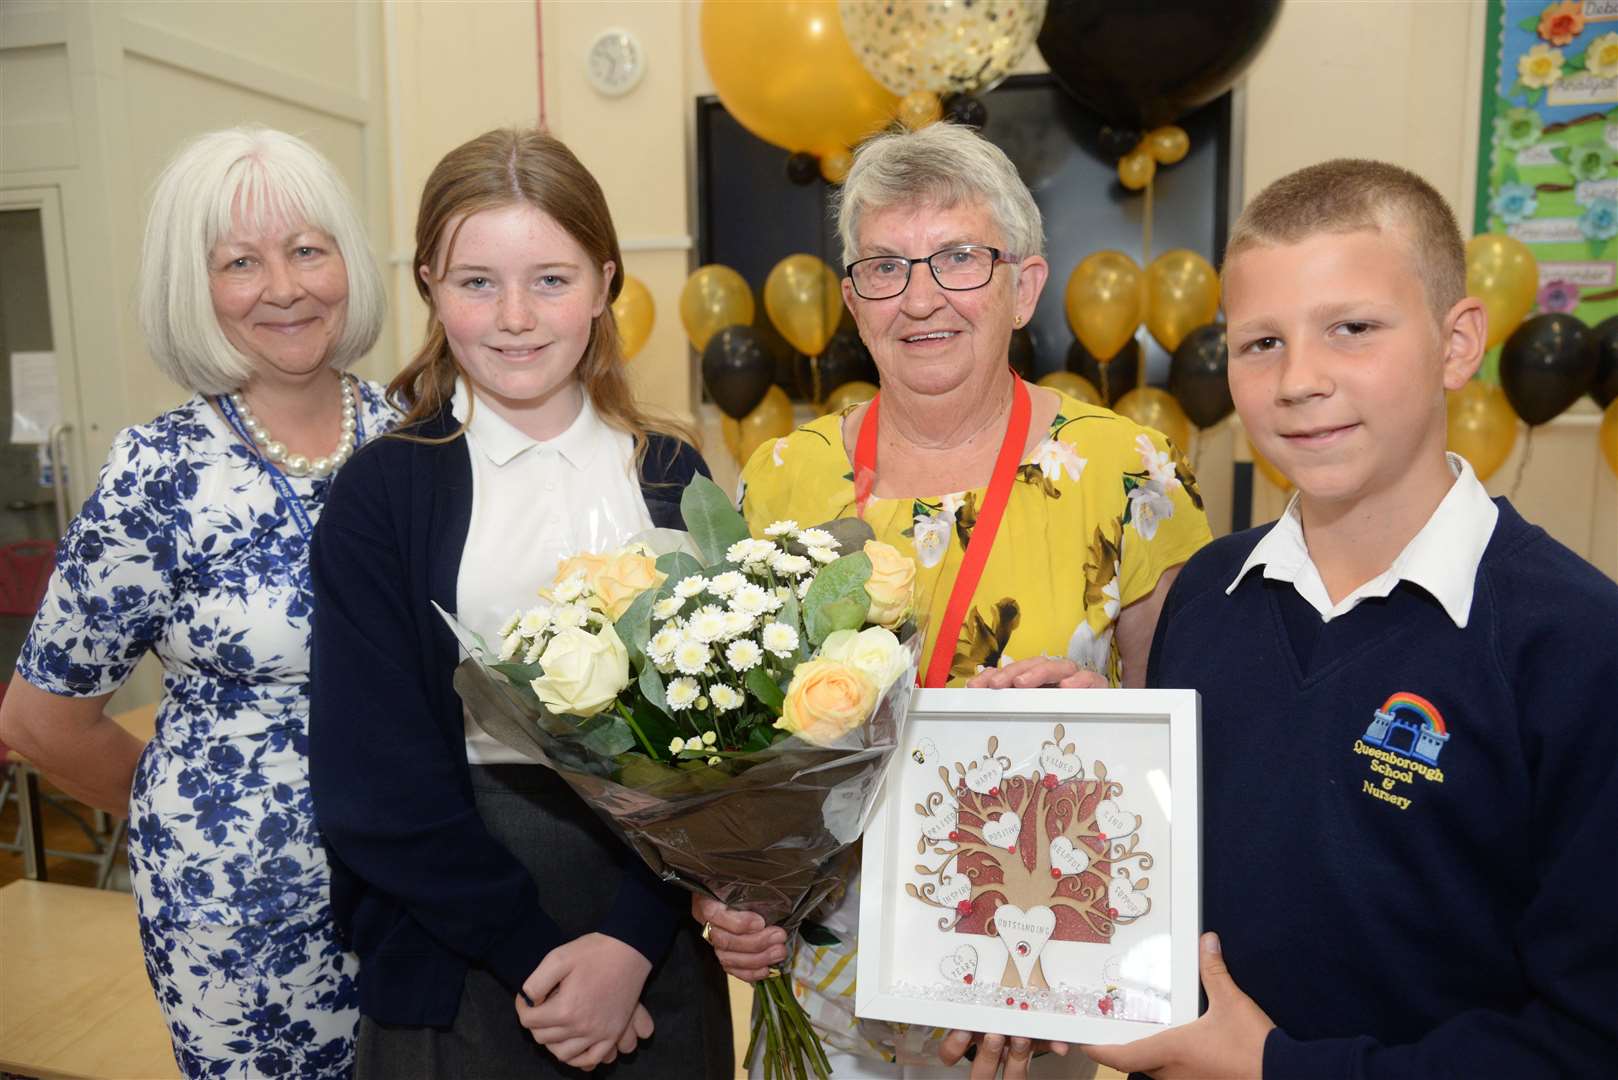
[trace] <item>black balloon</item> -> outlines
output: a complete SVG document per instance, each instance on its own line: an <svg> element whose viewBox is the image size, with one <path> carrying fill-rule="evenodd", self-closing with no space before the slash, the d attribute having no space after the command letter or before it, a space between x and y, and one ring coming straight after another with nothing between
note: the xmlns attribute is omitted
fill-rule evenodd
<svg viewBox="0 0 1618 1080"><path fill-rule="evenodd" d="M1508 338L1502 348L1499 367L1501 385L1514 411L1529 425L1543 424L1560 414L1590 388L1595 372L1597 356L1588 346L1589 331L1580 320L1566 313L1540 314L1525 320Z"/></svg>
<svg viewBox="0 0 1618 1080"><path fill-rule="evenodd" d="M879 377L874 360L857 333L851 330L839 330L831 338L818 358L809 362L819 367L819 399L824 400L835 388L852 381L863 381L878 385Z"/></svg>
<svg viewBox="0 0 1618 1080"><path fill-rule="evenodd" d="M1102 364L1076 339L1070 345L1066 359L1066 369L1082 376L1091 382L1109 406L1138 385L1142 349L1138 341L1132 338L1106 365L1104 374Z"/></svg>
<svg viewBox="0 0 1618 1080"><path fill-rule="evenodd" d="M787 160L786 173L790 182L799 186L807 186L821 177L818 158L813 154L802 150L790 155Z"/></svg>
<svg viewBox="0 0 1618 1080"><path fill-rule="evenodd" d="M1618 315L1605 320L1589 331L1588 347L1595 355L1593 384L1589 392L1592 397L1603 409L1618 397Z"/></svg>
<svg viewBox="0 0 1618 1080"><path fill-rule="evenodd" d="M1281 0L1130 0L1050 0L1037 44L1054 77L1075 99L1113 125L1148 130L1172 121L1223 93L1254 58L1276 21Z"/></svg>
<svg viewBox="0 0 1618 1080"><path fill-rule="evenodd" d="M1195 328L1184 337L1172 355L1168 388L1197 428L1209 428L1233 412L1233 403L1228 384L1228 353L1224 325L1215 323Z"/></svg>
<svg viewBox="0 0 1618 1080"><path fill-rule="evenodd" d="M702 371L705 384L711 397L727 416L739 420L752 411L763 399L772 383L774 364L757 332L751 327L731 325L709 338L702 357Z"/></svg>
<svg viewBox="0 0 1618 1080"><path fill-rule="evenodd" d="M1097 133L1098 145L1105 159L1114 162L1131 152L1138 146L1143 137L1143 132L1137 128L1102 125Z"/></svg>
<svg viewBox="0 0 1618 1080"><path fill-rule="evenodd" d="M980 129L987 121L988 113L986 107L980 99L967 94L954 94L947 97L943 103L944 118L950 122Z"/></svg>
<svg viewBox="0 0 1618 1080"><path fill-rule="evenodd" d="M1037 350L1035 341L1029 327L1022 327L1015 330L1011 336L1008 351L1008 362L1015 373L1024 380L1032 381L1037 378Z"/></svg>

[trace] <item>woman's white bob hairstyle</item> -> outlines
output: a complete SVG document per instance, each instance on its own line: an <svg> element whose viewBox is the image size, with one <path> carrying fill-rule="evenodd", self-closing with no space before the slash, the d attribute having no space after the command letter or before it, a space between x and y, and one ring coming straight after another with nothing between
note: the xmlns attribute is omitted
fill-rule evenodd
<svg viewBox="0 0 1618 1080"><path fill-rule="evenodd" d="M238 225L252 226L274 221L305 223L330 235L346 265L348 288L346 320L327 360L334 369L345 369L373 348L385 319L385 292L361 222L345 184L331 163L302 139L264 126L244 126L201 135L182 149L158 178L143 240L138 311L150 354L166 376L194 392L219 395L242 387L254 371L253 361L228 342L215 314L210 290L209 257L216 245Z"/></svg>
<svg viewBox="0 0 1618 1080"><path fill-rule="evenodd" d="M859 259L859 226L863 215L900 206L931 206L943 209L980 202L987 209L1007 254L1022 256L1043 255L1044 241L1041 212L1012 162L1001 149L968 128L949 122L935 122L916 131L893 130L874 137L859 147L837 198L837 220L845 265Z"/></svg>

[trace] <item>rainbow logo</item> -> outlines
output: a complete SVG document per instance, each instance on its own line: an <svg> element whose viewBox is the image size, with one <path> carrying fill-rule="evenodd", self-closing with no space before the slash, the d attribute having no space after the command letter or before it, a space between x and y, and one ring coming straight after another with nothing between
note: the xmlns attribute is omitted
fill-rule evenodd
<svg viewBox="0 0 1618 1080"><path fill-rule="evenodd" d="M1440 753L1451 736L1439 709L1422 696L1402 690L1390 696L1375 714L1363 737L1365 743L1416 758L1431 764L1436 764Z"/></svg>

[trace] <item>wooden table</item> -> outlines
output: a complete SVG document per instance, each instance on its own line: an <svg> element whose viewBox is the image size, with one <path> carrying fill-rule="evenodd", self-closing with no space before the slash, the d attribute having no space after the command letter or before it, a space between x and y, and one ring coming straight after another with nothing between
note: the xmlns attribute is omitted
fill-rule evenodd
<svg viewBox="0 0 1618 1080"><path fill-rule="evenodd" d="M20 879L0 889L0 1070L45 1078L178 1078L167 1030L144 969L133 897L127 894Z"/></svg>
<svg viewBox="0 0 1618 1080"><path fill-rule="evenodd" d="M46 879L45 858L40 813L39 775L25 758L13 751L16 776L20 826L18 842L22 849L25 878L42 881ZM144 742L151 740L155 732L156 703L119 712L112 717L119 725ZM98 828L103 828L104 819L98 813ZM115 833L107 842L116 846L117 838ZM103 867L103 878L107 870Z"/></svg>

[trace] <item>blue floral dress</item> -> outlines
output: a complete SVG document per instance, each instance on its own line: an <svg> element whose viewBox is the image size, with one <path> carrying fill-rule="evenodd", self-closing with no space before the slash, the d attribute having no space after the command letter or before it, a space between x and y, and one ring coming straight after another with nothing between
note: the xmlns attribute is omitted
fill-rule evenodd
<svg viewBox="0 0 1618 1080"><path fill-rule="evenodd" d="M183 1072L190 1077L344 1077L351 1071L357 1020L356 961L335 939L328 897L329 871L312 815L306 761L311 594L307 542L261 461L201 396L151 422L120 432L94 491L60 543L57 569L18 662L19 677L57 695L89 697L116 690L150 649L164 666L164 692L153 738L138 763L130 805L129 858L146 964ZM396 421L378 385L360 382L358 398L364 435L372 438ZM287 477L312 521L318 520L331 480Z"/></svg>

